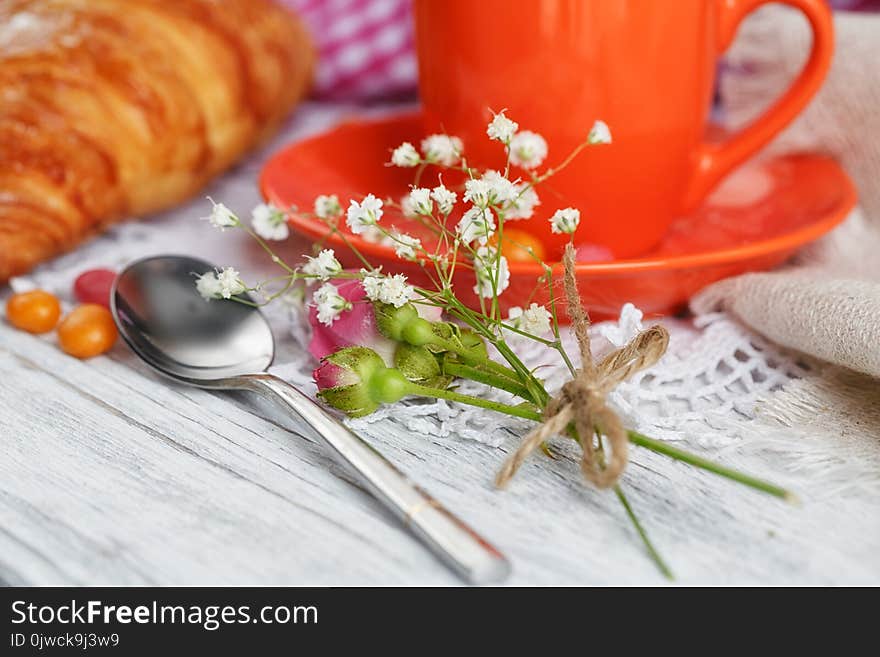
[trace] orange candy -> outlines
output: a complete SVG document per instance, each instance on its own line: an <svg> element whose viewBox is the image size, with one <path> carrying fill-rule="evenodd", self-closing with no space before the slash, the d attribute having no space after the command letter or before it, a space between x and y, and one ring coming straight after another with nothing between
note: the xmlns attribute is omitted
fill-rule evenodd
<svg viewBox="0 0 880 657"><path fill-rule="evenodd" d="M12 295L6 303L6 315L9 322L17 328L35 334L48 332L56 326L61 313L61 307L57 298L48 292L41 290L34 290Z"/></svg>
<svg viewBox="0 0 880 657"><path fill-rule="evenodd" d="M64 318L58 327L58 337L61 348L68 354L81 359L89 358L104 353L110 349L116 341L118 333L110 311L103 306L96 304L86 304L77 307Z"/></svg>
<svg viewBox="0 0 880 657"><path fill-rule="evenodd" d="M525 262L532 263L545 260L546 250L542 242L536 237L525 230L513 228L508 228L504 227L502 242L502 254L507 258L510 263L519 262Z"/></svg>

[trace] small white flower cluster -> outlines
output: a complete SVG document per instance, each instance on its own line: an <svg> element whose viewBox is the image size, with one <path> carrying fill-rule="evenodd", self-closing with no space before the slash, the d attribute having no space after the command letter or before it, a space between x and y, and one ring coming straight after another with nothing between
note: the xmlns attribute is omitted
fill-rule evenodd
<svg viewBox="0 0 880 657"><path fill-rule="evenodd" d="M588 135L588 143L593 144L612 144L612 136L609 128L605 122L598 120L595 122Z"/></svg>
<svg viewBox="0 0 880 657"><path fill-rule="evenodd" d="M286 240L289 236L289 229L285 212L271 203L260 203L251 210L251 224L254 231L260 238L270 241ZM216 203L209 198L212 204L211 214L204 218L222 231L228 228L240 227L242 223L238 216L222 203Z"/></svg>
<svg viewBox="0 0 880 657"><path fill-rule="evenodd" d="M508 324L521 331L528 334L540 337L550 332L552 315L545 307L533 302L530 307L524 310L520 307L516 306L509 309L508 314Z"/></svg>
<svg viewBox="0 0 880 657"><path fill-rule="evenodd" d="M401 274L396 274L388 276L377 272L364 272L364 277L362 282L366 296L370 300L392 305L399 308L411 300L414 294L414 287L406 283L407 277Z"/></svg>
<svg viewBox="0 0 880 657"><path fill-rule="evenodd" d="M463 199L472 203L476 206L483 208L490 206L496 206L503 208L509 204L518 196L520 191L516 184L503 176L500 172L493 170L487 170L480 179L473 178L465 181L465 192Z"/></svg>
<svg viewBox="0 0 880 657"><path fill-rule="evenodd" d="M616 324L610 322L599 324L599 333L608 340L613 346L618 348L622 347L628 343L643 330L642 320L643 318L643 312L632 303L628 302L621 308L619 319Z"/></svg>
<svg viewBox="0 0 880 657"><path fill-rule="evenodd" d="M433 201L431 197L431 190L427 188L417 188L413 187L409 194L404 200L403 205L405 214L409 216L430 216L433 212Z"/></svg>
<svg viewBox="0 0 880 657"><path fill-rule="evenodd" d="M493 119L489 124L486 132L490 139L499 141L504 144L508 145L520 126L515 122L505 116L505 110L502 111L494 115Z"/></svg>
<svg viewBox="0 0 880 657"><path fill-rule="evenodd" d="M353 304L340 295L336 286L328 282L319 287L315 292L312 298L312 302L316 308L318 322L330 327L343 311L351 309Z"/></svg>
<svg viewBox="0 0 880 657"><path fill-rule="evenodd" d="M504 144L507 150L511 164L530 170L534 169L541 165L548 153L547 141L540 134L527 130L519 131L519 124L506 117L503 110L495 115L487 127L487 135L491 139L499 141Z"/></svg>
<svg viewBox="0 0 880 657"><path fill-rule="evenodd" d="M421 188L413 188L409 194L401 199L401 206L403 214L408 217L431 216L436 202L438 211L444 216L448 216L452 211L457 200L457 194L441 184L433 189Z"/></svg>
<svg viewBox="0 0 880 657"><path fill-rule="evenodd" d="M356 200L351 200L347 213L346 223L354 234L358 235L364 233L371 227L377 225L383 214L383 202L372 194L368 194L359 204Z"/></svg>
<svg viewBox="0 0 880 657"><path fill-rule="evenodd" d="M457 194L447 188L442 183L431 190L431 198L436 202L438 211L444 216L448 216L452 211L457 200Z"/></svg>
<svg viewBox="0 0 880 657"><path fill-rule="evenodd" d="M398 167L411 168L424 163L436 164L448 167L455 166L460 160L463 150L463 144L460 138L444 134L433 134L423 139L421 143L421 156L411 142L404 142L392 150L391 164Z"/></svg>
<svg viewBox="0 0 880 657"><path fill-rule="evenodd" d="M426 137L421 143L421 149L427 162L449 167L454 166L460 160L463 149L463 144L460 138L453 136L442 134L436 134Z"/></svg>
<svg viewBox="0 0 880 657"><path fill-rule="evenodd" d="M283 211L271 204L261 203L254 208L251 213L253 230L263 239L278 241L287 239L289 235L289 229L286 221L286 217Z"/></svg>
<svg viewBox="0 0 880 657"><path fill-rule="evenodd" d="M550 217L551 231L557 234L573 234L576 230L580 221L580 214L579 210L570 207L558 210Z"/></svg>
<svg viewBox="0 0 880 657"><path fill-rule="evenodd" d="M215 227L222 231L227 228L239 226L241 223L238 217L226 206L222 203L216 203L208 197L212 204L212 209L211 214L203 219L208 221Z"/></svg>
<svg viewBox="0 0 880 657"><path fill-rule="evenodd" d="M409 142L404 142L392 151L391 164L399 167L408 168L417 166L421 161L421 157L413 145Z"/></svg>
<svg viewBox="0 0 880 657"><path fill-rule="evenodd" d="M417 257L417 253L423 250L421 242L419 239L403 233L394 233L391 237L394 242L394 247L397 257L402 259L414 261Z"/></svg>
<svg viewBox="0 0 880 657"><path fill-rule="evenodd" d="M246 291L246 285L241 281L239 272L231 267L226 267L218 271L212 270L200 275L196 281L196 289L203 298L207 300L223 298L228 299Z"/></svg>
<svg viewBox="0 0 880 657"><path fill-rule="evenodd" d="M314 212L316 216L322 219L332 219L341 216L342 209L337 195L319 195L314 202Z"/></svg>
<svg viewBox="0 0 880 657"><path fill-rule="evenodd" d="M325 281L338 275L342 272L342 265L335 256L335 252L331 249L324 249L315 257L306 256L307 263L300 269L302 273L315 278L306 279L306 284L311 284L316 279Z"/></svg>
<svg viewBox="0 0 880 657"><path fill-rule="evenodd" d="M510 277L507 258L499 253L496 248L482 246L477 249L474 259L474 270L476 278L476 283L474 287L474 292L482 297L490 299L502 293L509 285Z"/></svg>
<svg viewBox="0 0 880 657"><path fill-rule="evenodd" d="M475 241L479 242L481 245L485 245L496 229L493 212L487 208L482 208L474 206L468 209L463 215L456 227L456 232L460 240L464 243L470 244Z"/></svg>
<svg viewBox="0 0 880 657"><path fill-rule="evenodd" d="M510 162L516 166L531 170L536 168L541 165L548 153L548 148L546 140L539 134L531 131L526 130L517 133L511 140L509 144L509 152Z"/></svg>
<svg viewBox="0 0 880 657"><path fill-rule="evenodd" d="M530 219L534 213L536 206L540 205L540 200L533 186L525 183L516 184L517 193L515 197L511 199L505 208L505 220Z"/></svg>

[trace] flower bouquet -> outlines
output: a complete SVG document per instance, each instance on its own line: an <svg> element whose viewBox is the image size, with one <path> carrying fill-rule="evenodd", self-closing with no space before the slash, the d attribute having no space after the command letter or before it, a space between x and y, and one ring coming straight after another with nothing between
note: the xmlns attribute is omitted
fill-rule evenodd
<svg viewBox="0 0 880 657"><path fill-rule="evenodd" d="M551 232L568 237L561 271L541 260L530 245L514 242L504 235L508 223L532 219L540 202L538 187L573 160L585 148L612 143L609 127L597 120L581 144L556 166L541 170L549 149L541 135L522 129L501 110L490 122L485 133L504 154L503 170L481 169L469 165L460 138L443 134L428 135L417 148L409 142L394 147L386 165L413 169L413 185L400 199L378 198L371 193L350 201L345 211L332 189L315 199L312 215L326 224L328 236L336 235L361 263L358 269L344 269L333 250L320 245L297 266L285 262L269 244L288 237L287 213L302 211L262 204L254 208L249 225L221 203L214 203L209 220L215 227L243 229L257 241L281 270L277 277L249 286L232 267L200 275L195 284L203 297L261 305L283 298L306 304L313 329L310 351L321 360L313 374L321 400L352 417L366 416L382 406L413 397L439 398L533 421L537 424L497 473L496 484L503 488L530 454L538 449L552 457L551 439L559 435L577 442L582 452L580 465L585 478L600 489L613 489L658 569L671 578L671 572L647 536L619 483L632 444L704 469L789 501L795 499L786 490L625 428L605 397L616 385L663 357L669 334L659 325L621 337L619 347L597 362L591 349L588 315L582 305L575 280L573 236L582 218L578 208L559 208L549 217ZM527 297L503 314L499 300L509 286L508 254L512 248L541 264L544 273L535 280L535 290L544 287L550 302L542 306ZM536 342L565 364L572 378L558 390L548 390L537 371L526 366L512 344L523 340ZM398 258L418 265L428 284L414 285L405 275L375 268L348 238L351 234L392 246ZM466 394L455 388L463 378L504 393L504 398ZM568 317L580 352L570 355L563 343L561 322ZM420 236L399 230L389 218L396 213L418 223ZM462 301L461 280L467 281L470 304Z"/></svg>

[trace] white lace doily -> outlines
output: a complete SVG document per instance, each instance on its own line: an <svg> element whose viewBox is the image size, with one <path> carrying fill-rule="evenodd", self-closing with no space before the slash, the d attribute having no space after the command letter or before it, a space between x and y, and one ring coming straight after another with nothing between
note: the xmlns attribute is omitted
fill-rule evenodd
<svg viewBox="0 0 880 657"><path fill-rule="evenodd" d="M779 350L720 312L690 321L669 319L662 322L670 331L670 348L658 364L619 386L608 398L630 428L666 440L690 439L707 446L719 447L735 439L741 421L754 418L756 401L771 391L781 388L792 379L811 375L812 369L799 358ZM386 406L370 416L352 421L353 426L390 422L402 425L409 431L426 435L453 436L498 447L510 435L522 436L533 424L529 421L501 415L489 414L484 410L442 400L410 400L393 406ZM530 368L537 368L552 394L571 376L560 358L540 344L521 337L509 341L517 353ZM274 372L303 387L311 387L311 372L315 361L302 351L300 356L273 368ZM485 396L500 401L514 401L512 395L464 380L459 387L460 392ZM611 349L611 345L602 336L602 323L592 328L593 341L598 351ZM569 353L576 359L577 346L570 332L565 330L563 339ZM296 318L292 330L298 343L309 328ZM493 430L486 431L488 421Z"/></svg>

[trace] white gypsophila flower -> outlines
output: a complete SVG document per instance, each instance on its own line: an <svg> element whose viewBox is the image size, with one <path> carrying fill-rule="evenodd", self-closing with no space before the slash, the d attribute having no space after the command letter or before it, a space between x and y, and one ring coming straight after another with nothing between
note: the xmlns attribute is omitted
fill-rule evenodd
<svg viewBox="0 0 880 657"><path fill-rule="evenodd" d="M410 142L404 142L393 150L391 158L392 164L399 167L408 168L417 166L421 160L419 154Z"/></svg>
<svg viewBox="0 0 880 657"><path fill-rule="evenodd" d="M463 200L481 208L487 208L490 204L490 199L492 192L492 187L489 181L482 178L478 179L474 178L469 178L465 183L465 191L463 196Z"/></svg>
<svg viewBox="0 0 880 657"><path fill-rule="evenodd" d="M217 275L217 280L219 288L219 296L225 299L228 299L234 296L245 292L246 288L245 284L241 281L239 272L231 267L224 267Z"/></svg>
<svg viewBox="0 0 880 657"><path fill-rule="evenodd" d="M596 120L588 135L588 143L593 144L612 144L612 136L609 128L606 123L600 120Z"/></svg>
<svg viewBox="0 0 880 657"><path fill-rule="evenodd" d="M643 330L642 320L644 313L629 301L622 307L617 324L611 322L600 324L598 328L601 335L607 339L611 344L618 348L622 347L631 341L637 334Z"/></svg>
<svg viewBox="0 0 880 657"><path fill-rule="evenodd" d="M499 141L505 144L508 144L520 126L515 122L505 116L503 109L502 111L494 115L493 119L488 125L486 132L490 139Z"/></svg>
<svg viewBox="0 0 880 657"><path fill-rule="evenodd" d="M216 203L209 198L212 204L212 210L210 216L203 218L210 222L213 226L223 230L230 227L235 227L240 225L240 220L229 208L222 203Z"/></svg>
<svg viewBox="0 0 880 657"><path fill-rule="evenodd" d="M518 193L517 186L498 171L489 169L480 178L489 185L489 201L491 205L504 206L514 199Z"/></svg>
<svg viewBox="0 0 880 657"><path fill-rule="evenodd" d="M506 257L493 248L482 246L477 250L474 260L474 269L476 277L476 283L474 287L474 292L485 298L490 299L506 290L509 285L510 276Z"/></svg>
<svg viewBox="0 0 880 657"><path fill-rule="evenodd" d="M407 279L403 274L396 274L389 276L373 273L369 273L364 278L362 282L366 295L369 300L392 305L399 308L411 300L414 293L414 287L406 283Z"/></svg>
<svg viewBox="0 0 880 657"><path fill-rule="evenodd" d="M338 293L338 288L331 283L325 283L316 290L313 296L313 303L316 308L318 321L326 326L331 326L343 311L351 308L352 304Z"/></svg>
<svg viewBox="0 0 880 657"><path fill-rule="evenodd" d="M401 213L408 218L413 218L418 216L418 212L415 203L409 194L407 194L400 199Z"/></svg>
<svg viewBox="0 0 880 657"><path fill-rule="evenodd" d="M579 225L580 217L580 212L576 209L570 207L558 210L550 217L551 231L557 234L573 234Z"/></svg>
<svg viewBox="0 0 880 657"><path fill-rule="evenodd" d="M217 276L215 271L211 270L202 274L196 281L196 287L198 292L205 300L209 300L219 298L221 289Z"/></svg>
<svg viewBox="0 0 880 657"><path fill-rule="evenodd" d="M432 214L433 210L433 202L430 196L431 190L427 188L413 188L408 196L409 200L409 210L418 215L424 215L428 216Z"/></svg>
<svg viewBox="0 0 880 657"><path fill-rule="evenodd" d="M531 131L522 131L515 134L509 145L510 161L514 165L522 167L526 169L533 169L539 166L547 156L548 148L546 141L541 135Z"/></svg>
<svg viewBox="0 0 880 657"><path fill-rule="evenodd" d="M534 187L526 183L522 183L516 186L517 194L505 207L505 219L509 220L528 219L532 217L536 206L540 205L540 200Z"/></svg>
<svg viewBox="0 0 880 657"><path fill-rule="evenodd" d="M361 282L365 292L365 295L369 300L374 301L378 300L380 288L384 277L380 272L369 272L364 269L360 269L363 277Z"/></svg>
<svg viewBox="0 0 880 657"><path fill-rule="evenodd" d="M320 280L325 281L338 275L342 270L342 265L335 256L334 250L330 249L324 249L315 257L306 256L307 263L301 268L302 273L311 276L313 276ZM315 279L306 279L308 285Z"/></svg>
<svg viewBox="0 0 880 657"><path fill-rule="evenodd" d="M339 201L338 196L334 195L319 195L314 202L314 211L316 216L323 219L329 219L337 217L342 214L342 208Z"/></svg>
<svg viewBox="0 0 880 657"><path fill-rule="evenodd" d="M347 211L347 217L346 222L353 233L358 234L365 232L368 227L376 225L383 215L383 202L372 194L369 194L359 203L353 200L350 201L350 206Z"/></svg>
<svg viewBox="0 0 880 657"><path fill-rule="evenodd" d="M441 134L436 134L426 137L421 143L421 149L427 161L445 166L453 166L459 161L463 148L463 143L458 137Z"/></svg>
<svg viewBox="0 0 880 657"><path fill-rule="evenodd" d="M422 250L421 240L406 234L398 233L391 237L395 242L394 246L396 255L400 258L408 260L415 260L418 251Z"/></svg>
<svg viewBox="0 0 880 657"><path fill-rule="evenodd" d="M436 203L439 212L444 215L449 215L452 211L457 200L457 194L447 188L442 184L440 184L431 191L431 197Z"/></svg>
<svg viewBox="0 0 880 657"><path fill-rule="evenodd" d="M461 241L468 244L476 240L481 244L485 244L492 235L496 228L492 211L487 208L472 207L463 214L456 227L456 233Z"/></svg>
<svg viewBox="0 0 880 657"><path fill-rule="evenodd" d="M286 217L284 212L271 204L261 203L254 208L251 214L252 222L252 226L257 235L266 240L273 240L278 241L286 239L289 235L289 228L286 221Z"/></svg>
<svg viewBox="0 0 880 657"><path fill-rule="evenodd" d="M514 307L510 308L508 316L508 323L523 332L539 337L550 332L552 315L545 307L533 302L530 307L524 310L519 307Z"/></svg>

